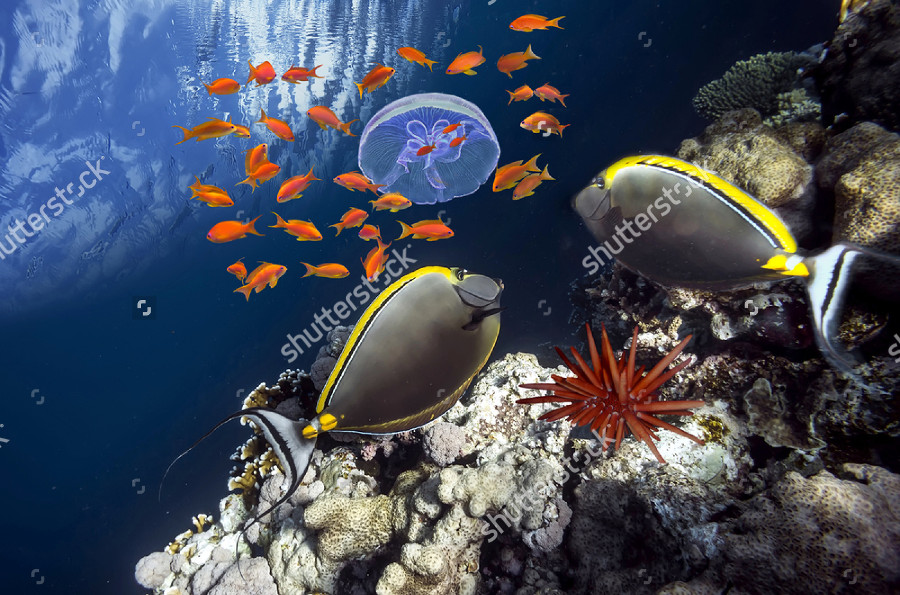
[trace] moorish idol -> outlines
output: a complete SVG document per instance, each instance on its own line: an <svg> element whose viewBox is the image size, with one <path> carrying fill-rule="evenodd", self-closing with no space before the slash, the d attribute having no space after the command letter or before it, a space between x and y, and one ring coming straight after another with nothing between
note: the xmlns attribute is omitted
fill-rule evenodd
<svg viewBox="0 0 900 595"><path fill-rule="evenodd" d="M641 155L621 159L597 175L573 200L573 206L595 239L601 243L583 263L586 268L599 267L589 260L603 256L614 258L627 268L661 285L708 290L730 290L761 282L797 277L805 281L816 341L824 356L837 369L854 377L851 355L836 342L836 334L851 264L855 258L863 254L890 260L895 258L845 243L838 243L815 255L798 254L797 242L781 219L770 209L744 191L721 178L685 161L658 155Z"/></svg>
<svg viewBox="0 0 900 595"><path fill-rule="evenodd" d="M245 525L244 530L287 500L301 483L320 432L335 431L374 435L399 433L420 427L440 417L459 399L489 358L499 334L502 281L456 268L427 266L405 275L383 290L363 313L352 331L320 396L313 420L292 419L271 409L252 407L234 413L220 422L172 463L178 460L214 431L230 420L247 417L259 428L281 462L287 488L280 499Z"/></svg>

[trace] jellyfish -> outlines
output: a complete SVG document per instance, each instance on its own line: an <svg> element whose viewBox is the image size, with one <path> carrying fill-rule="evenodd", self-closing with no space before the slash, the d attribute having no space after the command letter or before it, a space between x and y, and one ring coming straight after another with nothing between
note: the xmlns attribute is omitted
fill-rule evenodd
<svg viewBox="0 0 900 595"><path fill-rule="evenodd" d="M409 95L382 108L366 125L360 140L358 161L360 170L376 184L383 184L382 192L398 192L417 204L433 204L473 193L487 180L497 164L500 151L496 136L487 119L477 106L457 96L437 93ZM452 130L443 131L456 125Z"/></svg>

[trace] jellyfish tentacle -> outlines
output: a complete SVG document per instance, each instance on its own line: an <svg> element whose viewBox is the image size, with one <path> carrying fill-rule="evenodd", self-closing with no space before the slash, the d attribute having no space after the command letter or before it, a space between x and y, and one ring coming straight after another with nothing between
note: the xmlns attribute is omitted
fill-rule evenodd
<svg viewBox="0 0 900 595"><path fill-rule="evenodd" d="M406 129L409 135L421 142L421 146L428 144L427 139L429 135L427 128L420 120L411 120L406 125Z"/></svg>

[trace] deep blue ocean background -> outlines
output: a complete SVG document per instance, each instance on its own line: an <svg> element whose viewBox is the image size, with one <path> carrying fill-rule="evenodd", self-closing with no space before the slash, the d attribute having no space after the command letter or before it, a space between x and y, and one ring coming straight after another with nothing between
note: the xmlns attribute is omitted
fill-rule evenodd
<svg viewBox="0 0 900 595"><path fill-rule="evenodd" d="M510 192L493 194L488 186L448 203L371 216L388 238L399 234L398 218L410 222L443 215L457 234L451 241L396 243L421 265L461 266L505 281L503 326L494 359L514 350L546 355L553 344L570 344L579 326L570 323L569 283L585 274L580 265L591 239L569 207L569 200L594 174L622 155L646 152L673 153L682 139L699 134L704 125L689 103L697 89L740 59L765 51L803 50L830 37L837 24L838 0L654 2L363 0L78 2L9 0L0 9L0 232L32 212L102 156L107 175L15 253L0 262L0 510L0 593L143 593L132 577L135 562L189 528L191 516L204 511L218 517L218 500L225 495L230 454L249 432L237 423L223 429L175 466L158 503L159 480L170 461L220 419L241 407L239 395L291 368L310 368L316 348L289 364L280 351L287 337L309 327L313 314L331 305L360 283L360 259L371 247L347 231L336 239L327 227L351 206L364 207L366 198L329 182L336 175L356 168L358 139L320 129L304 115L312 104L329 104L342 119L368 119L384 105L413 92L457 93L482 108L500 140L502 164L539 154L557 181L545 183L534 196L513 203ZM243 176L243 150L266 141L283 172L252 195L245 185L232 191L236 207L215 210L187 198L195 174L230 191ZM289 218L313 219L326 239L302 244L278 230L226 244L212 244L203 237L211 225L240 211L269 224L272 209ZM245 82L248 61L271 61L279 75L293 63L309 67L322 63L324 79L295 87L281 81L228 96L209 98L199 81L229 76ZM240 258L284 263L289 269L278 285L243 301L225 267ZM192 125L223 113L252 128L253 136L174 145L181 135L171 124ZM566 108L533 100L507 106L507 89L547 82L570 94ZM544 107L570 126L562 139L531 134L517 126L523 117ZM311 164L320 179L299 199L274 208L278 185L286 176L305 173ZM509 21L528 12L565 17L562 31L510 32ZM392 81L360 101L355 85L376 61L398 68ZM474 77L443 74L450 59L481 44L487 60ZM495 69L499 54L523 50L530 43L541 58L509 78ZM344 280L303 278L301 262L344 262L352 273ZM260 109L291 123L298 142L282 142L255 123ZM395 55L406 44L439 61L433 73ZM148 299L153 316L135 318L135 300Z"/></svg>

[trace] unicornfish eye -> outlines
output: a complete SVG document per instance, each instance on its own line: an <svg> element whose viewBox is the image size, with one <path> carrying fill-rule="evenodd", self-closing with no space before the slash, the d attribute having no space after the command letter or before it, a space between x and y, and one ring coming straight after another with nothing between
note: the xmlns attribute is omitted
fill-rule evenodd
<svg viewBox="0 0 900 595"><path fill-rule="evenodd" d="M468 274L455 287L460 298L465 304L474 308L483 308L497 301L502 290L502 285L490 278L483 275L473 274Z"/></svg>
<svg viewBox="0 0 900 595"><path fill-rule="evenodd" d="M468 273L465 269L456 269L456 276L459 281L463 280L464 278Z"/></svg>
<svg viewBox="0 0 900 595"><path fill-rule="evenodd" d="M602 219L610 209L610 194L608 189L604 188L605 184L603 178L598 176L594 183L586 187L577 194L573 202L573 206L576 211L582 218L596 221Z"/></svg>

